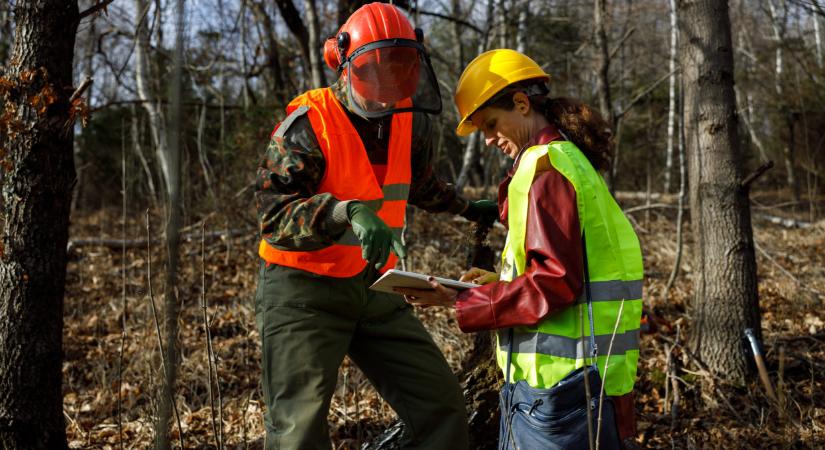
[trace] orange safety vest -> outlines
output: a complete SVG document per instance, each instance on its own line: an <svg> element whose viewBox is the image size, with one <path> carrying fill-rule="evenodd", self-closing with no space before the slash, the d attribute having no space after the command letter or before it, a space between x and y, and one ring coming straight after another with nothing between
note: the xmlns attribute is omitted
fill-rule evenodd
<svg viewBox="0 0 825 450"><path fill-rule="evenodd" d="M411 159L412 113L396 113L392 118L389 141L387 172L382 186L378 183L360 137L343 108L328 87L309 91L292 100L287 107L287 116L276 129L273 137L281 137L294 120L301 115L307 114L326 162L325 173L316 193L329 193L339 200L359 200L373 210L393 231L399 239L403 230L411 177ZM334 244L318 250L308 251L293 251L277 249L262 239L259 246L259 255L267 262L303 270L321 275L341 278L355 276L363 270L367 263L362 257L360 241L349 226L344 233ZM398 257L391 253L387 262L381 269L381 273L394 267Z"/></svg>

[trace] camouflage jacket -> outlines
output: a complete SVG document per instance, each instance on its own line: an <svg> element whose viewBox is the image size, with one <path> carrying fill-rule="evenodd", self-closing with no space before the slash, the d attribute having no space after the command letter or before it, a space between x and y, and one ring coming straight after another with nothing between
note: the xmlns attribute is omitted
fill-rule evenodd
<svg viewBox="0 0 825 450"><path fill-rule="evenodd" d="M328 193L316 193L325 171L325 160L308 117L304 115L295 120L286 131L282 139L271 139L257 171L255 199L261 236L278 249L307 251L325 247L333 243L349 225L346 212L346 203ZM411 156L412 178L408 203L428 211L458 213L466 209L467 201L458 196L453 187L437 177L432 168L432 121L425 113L413 113ZM386 164L389 133L391 118L367 120L350 112L345 108L352 124L360 136L372 164ZM340 103L347 105L340 86L336 84L331 87Z"/></svg>

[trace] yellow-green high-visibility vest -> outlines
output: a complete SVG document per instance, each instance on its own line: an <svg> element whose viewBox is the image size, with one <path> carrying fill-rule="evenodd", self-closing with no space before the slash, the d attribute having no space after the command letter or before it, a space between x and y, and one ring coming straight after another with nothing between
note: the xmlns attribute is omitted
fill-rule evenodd
<svg viewBox="0 0 825 450"><path fill-rule="evenodd" d="M577 147L570 141L555 141L549 144L528 148L520 156L520 162L508 188L508 234L502 257L501 281L510 281L525 272L525 238L529 191L540 159L549 157L550 164L572 183L575 189L580 226L586 238L586 248L596 345L598 349L597 363L607 394L615 396L629 393L634 385L639 354L639 333L642 305L642 289L643 267L639 241L631 225L610 193L603 179ZM514 328L509 383L524 380L534 388L549 388L555 385L573 370L591 363L590 329L584 290L576 305L552 314L535 326ZM507 330L498 330L497 362L505 374L509 342ZM621 314L608 361L607 353L620 310Z"/></svg>

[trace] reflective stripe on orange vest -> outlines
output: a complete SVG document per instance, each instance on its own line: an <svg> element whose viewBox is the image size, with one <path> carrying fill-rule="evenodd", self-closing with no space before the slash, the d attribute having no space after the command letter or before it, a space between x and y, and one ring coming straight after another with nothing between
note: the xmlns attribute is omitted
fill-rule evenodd
<svg viewBox="0 0 825 450"><path fill-rule="evenodd" d="M404 226L406 206L411 180L410 153L412 126L412 113L393 114L389 138L387 172L382 186L377 182L363 144L346 113L329 88L323 88L309 91L294 99L287 107L288 115L272 136L282 137L288 126L300 115L306 114L309 119L325 160L325 173L317 190L318 194L329 193L339 200L359 200L373 210L392 230L400 238ZM268 262L333 277L351 277L361 272L367 264L361 256L360 242L349 227L343 234L333 245L314 251L289 251L275 248L262 239L259 246L259 255ZM382 272L394 267L398 259L392 252L387 262L382 268Z"/></svg>

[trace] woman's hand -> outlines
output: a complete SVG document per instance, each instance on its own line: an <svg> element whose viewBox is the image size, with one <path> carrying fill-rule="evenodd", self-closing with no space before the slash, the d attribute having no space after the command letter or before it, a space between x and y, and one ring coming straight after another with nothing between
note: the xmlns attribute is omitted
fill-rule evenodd
<svg viewBox="0 0 825 450"><path fill-rule="evenodd" d="M482 285L497 281L499 280L499 274L475 267L473 267L470 269L461 276L460 281L472 283Z"/></svg>
<svg viewBox="0 0 825 450"><path fill-rule="evenodd" d="M432 277L427 280L434 289L430 290L409 288L395 288L394 290L400 294L404 295L404 299L411 305L425 308L431 306L454 306L456 301L457 291L443 286Z"/></svg>

